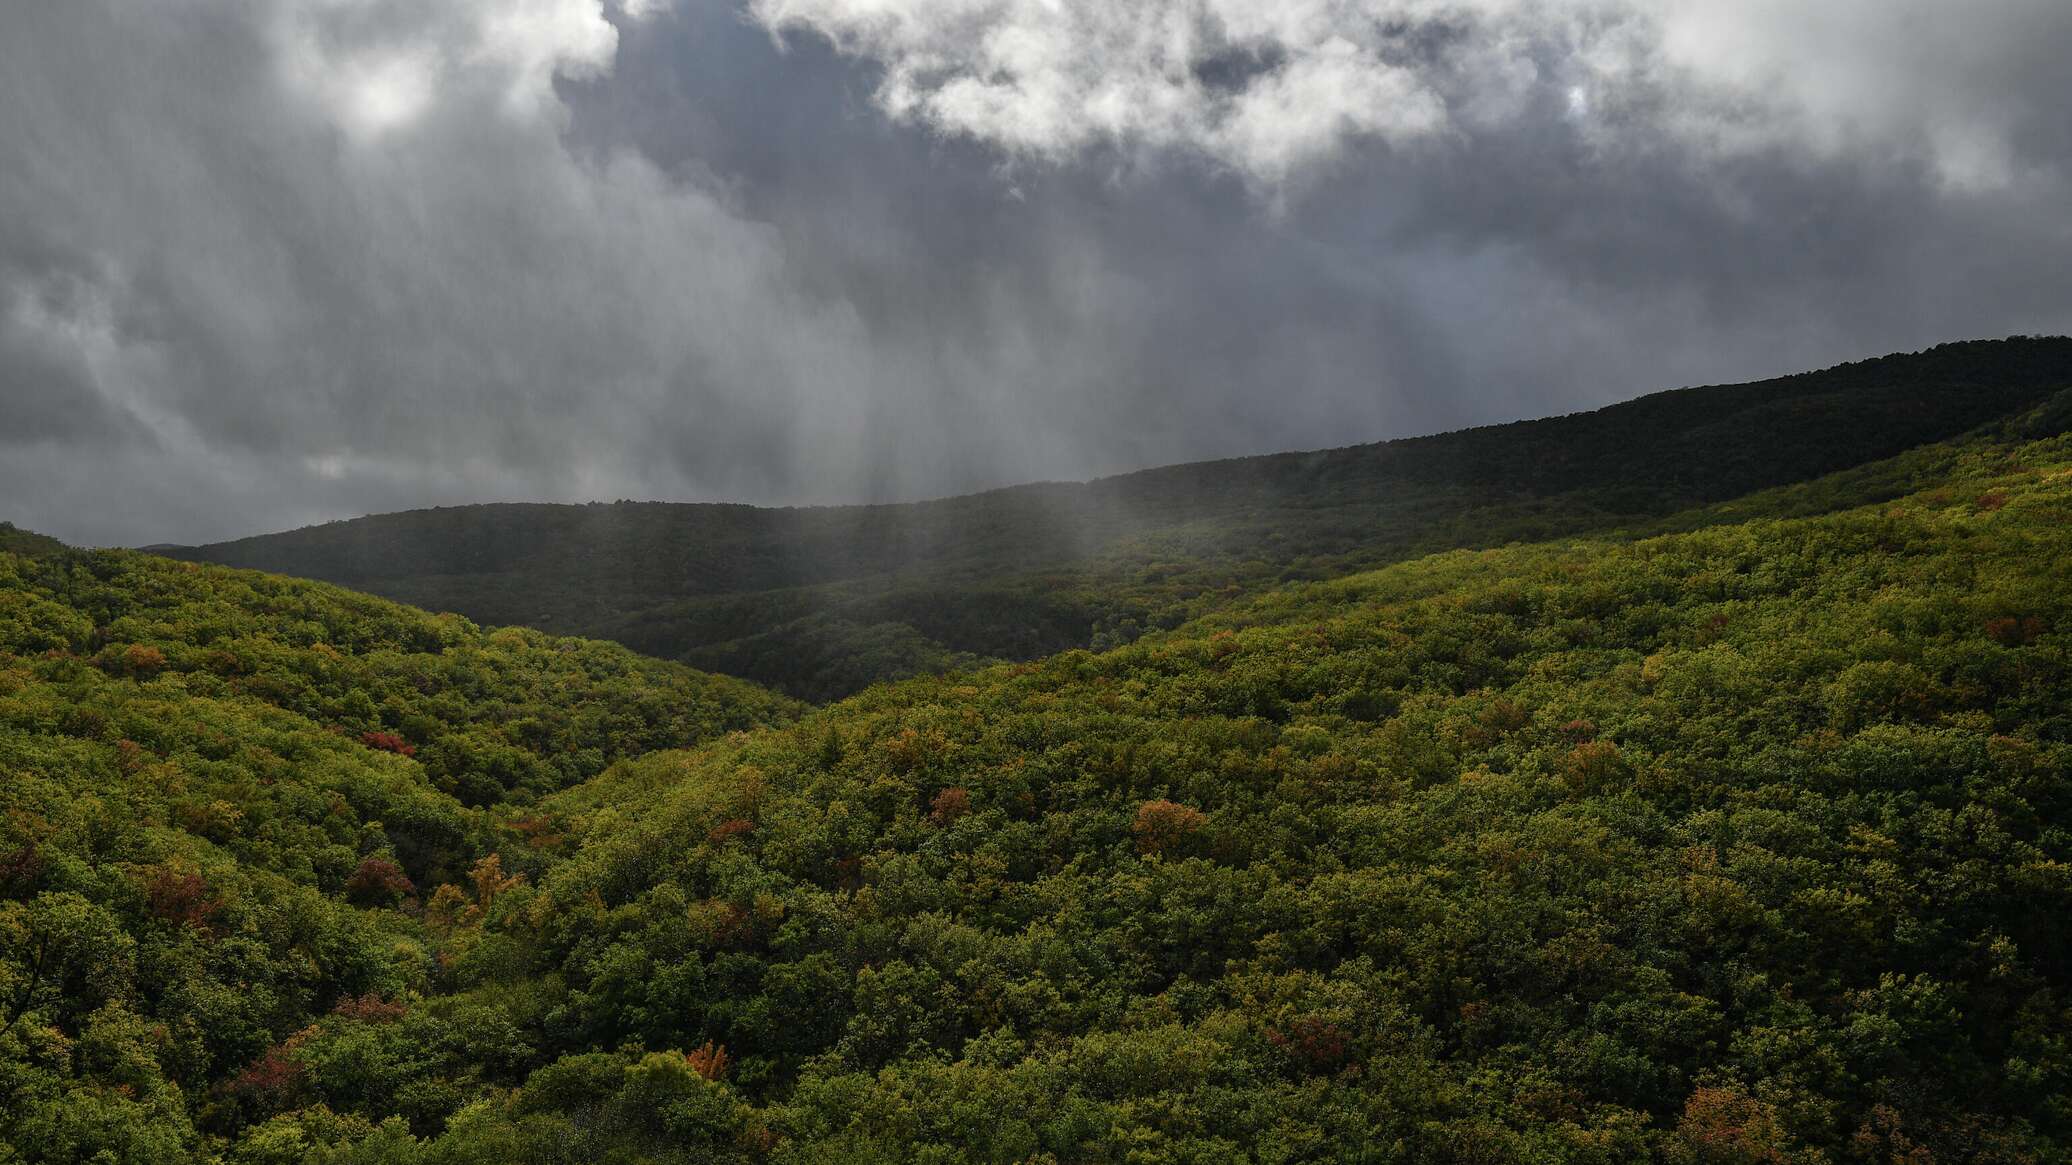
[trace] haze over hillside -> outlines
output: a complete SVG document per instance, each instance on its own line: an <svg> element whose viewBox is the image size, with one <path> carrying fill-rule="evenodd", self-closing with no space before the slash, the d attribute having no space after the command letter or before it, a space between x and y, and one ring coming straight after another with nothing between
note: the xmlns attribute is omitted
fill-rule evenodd
<svg viewBox="0 0 2072 1165"><path fill-rule="evenodd" d="M1697 505L1873 462L2022 410L2072 382L2072 339L2024 339L1952 344L1763 382L1670 391L1588 413L1374 445L1176 466L1075 485L1036 485L912 505L779 510L713 505L467 506L384 515L166 553L336 582L476 619L614 639L642 651L757 680L815 699L846 694L876 680L995 658L1027 659L1094 642L1113 644L1208 608L1225 589L1284 578L1323 577L1449 546L1484 546L1645 522Z"/></svg>

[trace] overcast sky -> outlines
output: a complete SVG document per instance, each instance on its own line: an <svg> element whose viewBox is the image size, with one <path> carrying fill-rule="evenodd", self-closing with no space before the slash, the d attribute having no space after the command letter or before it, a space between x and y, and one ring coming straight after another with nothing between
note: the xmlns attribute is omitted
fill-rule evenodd
<svg viewBox="0 0 2072 1165"><path fill-rule="evenodd" d="M0 517L89 545L214 540L364 513L467 501L644 498L782 503L901 499L1230 454L1337 445L1596 406L1658 388L1760 377L1958 338L2072 330L2072 5L2060 0L389 0L31 0L0 5Z"/></svg>

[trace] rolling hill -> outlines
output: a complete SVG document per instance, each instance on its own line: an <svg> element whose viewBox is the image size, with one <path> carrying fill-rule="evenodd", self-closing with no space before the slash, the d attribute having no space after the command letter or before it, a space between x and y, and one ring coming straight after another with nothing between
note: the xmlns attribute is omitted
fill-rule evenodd
<svg viewBox="0 0 2072 1165"><path fill-rule="evenodd" d="M1205 616L1120 646L883 685L819 710L606 645L475 625L314 584L121 552L0 555L0 1160L415 1165L765 1162L1783 1162L2053 1162L2072 1152L2072 638L2072 394L2058 393L1957 440L1670 515L1655 536L1609 531L1429 557L1229 596Z"/></svg>
<svg viewBox="0 0 2072 1165"><path fill-rule="evenodd" d="M329 581L474 619L615 640L642 652L748 678L816 701L846 695L881 679L1127 642L1151 628L1176 626L1246 592L1277 582L1331 577L1446 548L1496 546L1591 531L1641 527L1693 507L1877 462L2026 410L2072 382L2072 339L2016 339L1955 344L1757 383L1667 391L1594 412L1358 447L1175 466L1080 484L1039 484L920 504L792 509L661 503L469 506L389 514L165 553Z"/></svg>

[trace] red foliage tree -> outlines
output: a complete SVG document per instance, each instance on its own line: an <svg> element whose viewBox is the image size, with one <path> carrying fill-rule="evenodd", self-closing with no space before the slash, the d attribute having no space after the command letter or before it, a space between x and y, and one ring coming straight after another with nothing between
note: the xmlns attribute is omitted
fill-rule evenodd
<svg viewBox="0 0 2072 1165"><path fill-rule="evenodd" d="M416 747L398 734L384 731L368 731L361 734L360 741L368 747L397 754L406 757L415 756Z"/></svg>
<svg viewBox="0 0 2072 1165"><path fill-rule="evenodd" d="M346 881L347 894L355 901L365 905L388 905L414 891L414 883L393 860L370 854L362 860Z"/></svg>
<svg viewBox="0 0 2072 1165"><path fill-rule="evenodd" d="M297 1048L316 1033L313 1027L296 1033L263 1053L236 1076L221 1086L225 1092L263 1112L278 1112L293 1108L306 1090L308 1072L296 1053Z"/></svg>
<svg viewBox="0 0 2072 1165"><path fill-rule="evenodd" d="M195 871L160 866L147 876L143 887L149 909L155 917L179 926L209 929L222 908L221 900L210 894L201 875Z"/></svg>

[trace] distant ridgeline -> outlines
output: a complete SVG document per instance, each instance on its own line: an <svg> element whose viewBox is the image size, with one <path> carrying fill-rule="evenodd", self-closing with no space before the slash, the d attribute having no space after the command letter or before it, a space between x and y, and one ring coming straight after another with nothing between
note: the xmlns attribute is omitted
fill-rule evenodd
<svg viewBox="0 0 2072 1165"><path fill-rule="evenodd" d="M2072 434L2072 392L2047 393L2052 344L1965 346L1774 385L1670 395L1596 415L1345 453L1184 468L1091 486L863 513L904 538L951 530L941 562L1006 540L947 518L1130 491L1137 514L1222 505L1199 529L1159 528L1159 570L1086 567L1070 585L1152 597L1194 545L1232 555L1208 615L1121 646L877 686L820 710L614 645L476 625L325 585L129 552L0 551L0 1164L139 1165L1236 1165L1404 1162L1608 1165L2015 1165L2072 1161ZM1251 585L1270 513L1295 564L1309 535L1354 547L1363 520L1397 541L1501 539L1475 523L1625 528L1428 556L1327 580ZM650 514L736 524L734 576L766 578L830 515L637 506L584 519L633 531ZM509 538L588 511L493 509L453 514L456 538L501 515ZM1425 492L1435 532L1373 496L1385 479ZM1719 501L1712 493L1814 472L1822 458L1859 465ZM944 596L1024 594L983 577ZM1658 493L1706 504L1657 517ZM447 520L410 514L345 530ZM550 537L537 558L572 571Z"/></svg>
<svg viewBox="0 0 2072 1165"><path fill-rule="evenodd" d="M1454 546L1487 546L1645 524L1684 509L1885 459L2027 409L2072 382L2072 339L2019 339L1955 344L1756 383L1669 391L1588 413L1349 448L1180 465L1079 484L1032 485L919 504L797 509L658 503L469 506L384 515L166 553L330 581L480 620L616 640L646 653L753 679L814 700L846 695L874 681L996 659L1031 659L1076 646L1111 646L1213 609L1232 595L1279 581L1328 577Z"/></svg>

